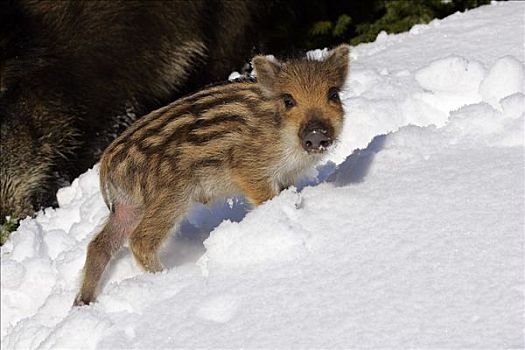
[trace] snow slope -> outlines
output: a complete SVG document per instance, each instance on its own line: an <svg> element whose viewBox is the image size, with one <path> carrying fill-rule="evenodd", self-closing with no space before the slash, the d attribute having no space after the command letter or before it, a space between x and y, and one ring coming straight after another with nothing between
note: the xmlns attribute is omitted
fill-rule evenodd
<svg viewBox="0 0 525 350"><path fill-rule="evenodd" d="M88 243L108 214L98 190L97 167L80 176L72 185L57 192L61 208L44 210L34 219L25 219L1 252L1 344L3 349L98 348L346 348L350 347L431 348L524 348L524 118L525 114L524 59L525 2L497 3L412 28L410 32L397 35L380 34L375 42L354 47L352 54L350 78L343 98L348 117L341 142L328 161L293 188L248 213L242 198L228 199L209 208L196 207L179 232L167 242L162 259L170 269L158 274L141 273L126 248L118 255L107 274L97 303L83 308L70 308L76 293ZM322 50L309 55L322 56Z"/></svg>

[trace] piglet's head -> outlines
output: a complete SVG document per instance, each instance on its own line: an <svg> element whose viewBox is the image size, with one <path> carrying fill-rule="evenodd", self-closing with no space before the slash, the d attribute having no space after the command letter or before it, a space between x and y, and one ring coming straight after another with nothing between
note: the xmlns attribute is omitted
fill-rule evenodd
<svg viewBox="0 0 525 350"><path fill-rule="evenodd" d="M340 45L329 52L324 60L302 59L282 62L263 56L257 56L251 61L257 75L257 80L266 95L274 100L283 119L284 128L296 137L296 144L309 154L316 154L325 152L334 142L340 134L343 122L344 112L339 93L347 78L349 67L349 45Z"/></svg>

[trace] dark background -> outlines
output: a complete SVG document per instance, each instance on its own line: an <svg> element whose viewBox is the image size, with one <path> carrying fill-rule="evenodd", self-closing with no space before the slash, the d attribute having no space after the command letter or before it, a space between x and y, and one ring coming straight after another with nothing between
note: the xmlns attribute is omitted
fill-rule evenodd
<svg viewBox="0 0 525 350"><path fill-rule="evenodd" d="M303 50L330 47L343 42L355 45L360 43L374 41L378 33L383 30L389 33L397 33L406 31L416 24L427 23L436 18L443 18L453 13L490 3L490 0L363 0L356 1L348 0L274 0L269 3L269 8L275 23L269 23L267 31L268 52L277 53L296 50Z"/></svg>

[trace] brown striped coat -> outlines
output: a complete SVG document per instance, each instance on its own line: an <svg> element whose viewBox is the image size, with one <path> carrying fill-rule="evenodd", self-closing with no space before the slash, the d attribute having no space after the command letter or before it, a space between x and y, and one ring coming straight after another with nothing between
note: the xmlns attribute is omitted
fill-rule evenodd
<svg viewBox="0 0 525 350"><path fill-rule="evenodd" d="M258 55L252 61L258 77L256 82L242 81L211 87L179 100L140 119L112 143L103 154L100 166L100 178L103 197L110 210L110 215L105 227L89 245L81 290L74 303L78 305L93 301L100 277L112 254L119 249L126 237L137 261L145 270L153 272L163 270L156 251L171 229L180 222L194 202L207 203L232 194L244 194L251 203L257 205L273 197L283 189L293 184L304 171L318 163L329 146L337 139L342 127L344 112L337 92L343 87L348 71L349 47L344 44L331 51L325 61L298 60L281 63Z"/></svg>

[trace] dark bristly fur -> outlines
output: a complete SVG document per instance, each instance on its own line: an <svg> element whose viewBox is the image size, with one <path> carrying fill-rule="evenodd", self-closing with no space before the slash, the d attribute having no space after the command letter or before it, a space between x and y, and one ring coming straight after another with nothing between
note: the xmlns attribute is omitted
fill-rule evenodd
<svg viewBox="0 0 525 350"><path fill-rule="evenodd" d="M157 255L157 250L171 229L180 222L193 202L207 203L231 194L243 193L252 204L257 205L273 197L282 189L292 185L304 171L319 161L325 148L304 148L305 130L313 130L312 136L322 132L327 142L335 140L341 131L344 113L341 102L333 91L342 88L348 72L349 46L343 45L331 51L325 61L301 60L279 63L260 56L254 57L253 62L258 78L257 82L238 82L209 88L177 101L146 116L129 128L108 147L101 158L100 173L101 188L104 199L111 211L105 227L89 244L81 289L75 301L75 305L87 304L94 300L96 289L102 274L111 257L119 248L125 239L129 239L131 249L137 261L145 270L153 272L163 270Z"/></svg>
<svg viewBox="0 0 525 350"><path fill-rule="evenodd" d="M0 2L0 224L6 215L22 218L45 206L53 204L56 190L76 177L97 161L105 147L135 119L179 96L211 82L222 80L233 70L238 69L251 54L254 38L260 29L259 10L263 2L255 0L136 1L132 0L91 1L5 0Z"/></svg>

